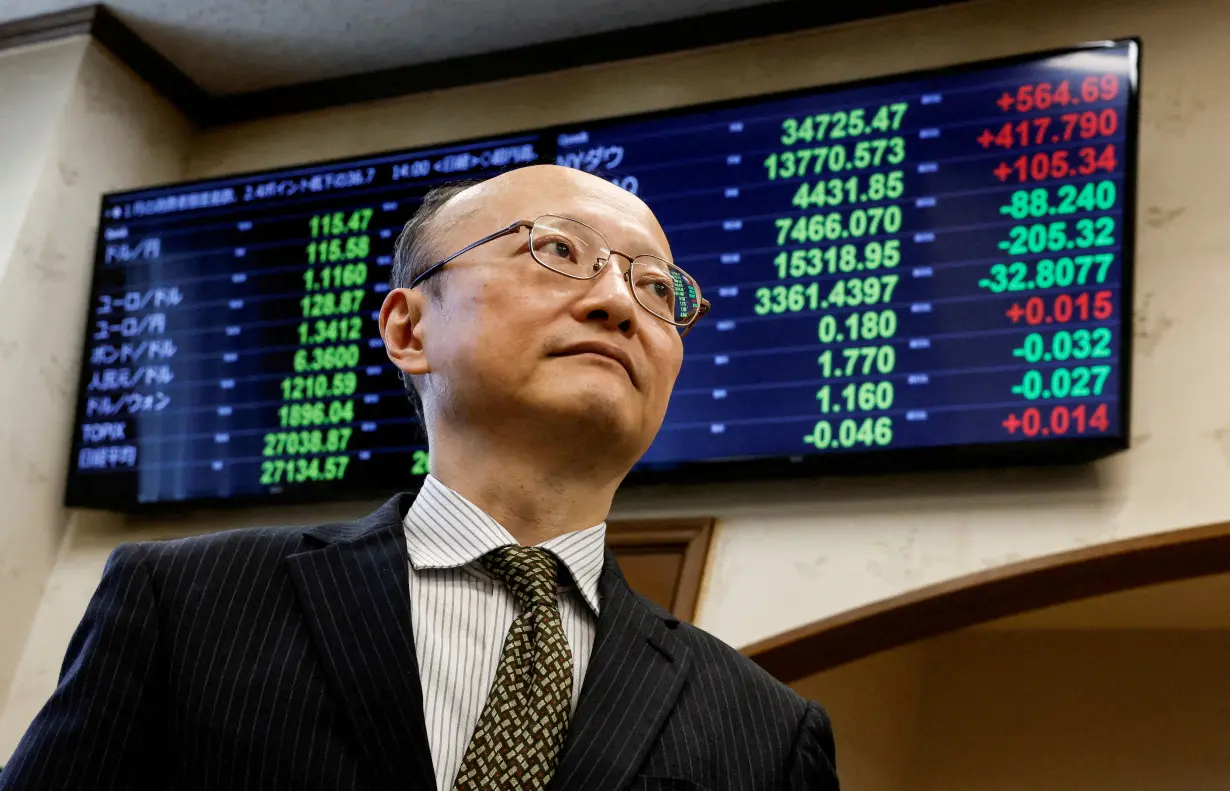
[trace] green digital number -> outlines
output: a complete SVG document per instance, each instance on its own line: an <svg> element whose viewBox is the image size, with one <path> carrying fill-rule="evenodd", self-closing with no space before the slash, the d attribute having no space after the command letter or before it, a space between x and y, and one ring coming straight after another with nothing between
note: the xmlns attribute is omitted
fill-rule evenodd
<svg viewBox="0 0 1230 791"><path fill-rule="evenodd" d="M874 346L848 347L838 350L826 350L819 355L817 362L823 378L841 378L855 376L867 376L872 374L889 375L895 370L896 356L895 348L890 345L872 345Z"/></svg>
<svg viewBox="0 0 1230 791"><path fill-rule="evenodd" d="M351 233L359 233L367 230L369 222L373 214L373 208L364 208L349 213L342 211L338 211L312 216L309 220L309 227L313 238L329 236L339 236Z"/></svg>
<svg viewBox="0 0 1230 791"><path fill-rule="evenodd" d="M979 280L979 287L997 293L1028 291L1038 289L1062 288L1106 283L1115 257L1115 253L1095 253L1066 257L1040 259L1032 264L1025 262L992 265L988 277Z"/></svg>
<svg viewBox="0 0 1230 791"><path fill-rule="evenodd" d="M881 447L889 445L893 438L893 423L890 417L885 416L877 418L847 418L835 424L827 420L818 421L813 428L812 433L804 437L804 442L821 450L834 448Z"/></svg>
<svg viewBox="0 0 1230 791"><path fill-rule="evenodd" d="M823 315L818 322L818 339L823 343L838 343L849 341L886 339L893 337L896 333L898 321L896 311L890 310L858 312L850 313L843 321L832 315Z"/></svg>
<svg viewBox="0 0 1230 791"><path fill-rule="evenodd" d="M782 121L781 144L789 146L802 142L809 143L832 139L838 139L899 130L908 107L908 103L900 102L881 106L873 111L863 108L787 118Z"/></svg>
<svg viewBox="0 0 1230 791"><path fill-rule="evenodd" d="M1020 384L1012 386L1011 392L1028 400L1040 400L1100 396L1111 370L1111 365L1094 365L1068 368L1064 367L1051 369L1046 372L1035 369L1026 371Z"/></svg>
<svg viewBox="0 0 1230 791"><path fill-rule="evenodd" d="M888 269L897 267L901 260L901 241L896 239L881 241L871 241L862 246L848 243L822 247L802 248L778 253L773 261L780 279L818 276L824 274L849 273L861 270L873 271L882 267Z"/></svg>
<svg viewBox="0 0 1230 791"><path fill-rule="evenodd" d="M1021 345L1012 351L1013 355L1022 358L1028 363L1106 358L1111 356L1112 329L1108 327L1098 327L1090 329L1063 330L1053 333L1048 339L1041 333L1031 333L1024 338Z"/></svg>
<svg viewBox="0 0 1230 791"><path fill-rule="evenodd" d="M1115 207L1118 192L1116 183L1111 179L1081 185L1065 184L1055 189L1054 200L1050 190L1043 187L1018 190L1010 195L1008 204L1000 207L1000 213L1016 219L1038 218L1047 216L1072 214L1084 211L1105 211Z"/></svg>
<svg viewBox="0 0 1230 791"><path fill-rule="evenodd" d="M1093 247L1110 246L1115 244L1114 234L1116 223L1115 217L1103 216L1095 218L1082 218L1074 223L1074 234L1069 234L1069 223L1065 221L1016 226L1009 229L1009 240L1000 243L1000 249L1011 255L1022 255L1062 251L1075 248L1082 249Z"/></svg>

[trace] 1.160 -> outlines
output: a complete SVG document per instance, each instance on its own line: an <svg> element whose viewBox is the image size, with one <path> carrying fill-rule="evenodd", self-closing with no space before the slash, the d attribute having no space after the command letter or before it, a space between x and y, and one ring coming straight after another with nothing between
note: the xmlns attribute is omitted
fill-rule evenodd
<svg viewBox="0 0 1230 791"><path fill-rule="evenodd" d="M891 381L882 380L877 382L850 383L840 390L839 397L835 398L832 385L824 385L817 391L816 400L822 413L827 414L834 412L881 411L891 408L895 397L894 386Z"/></svg>

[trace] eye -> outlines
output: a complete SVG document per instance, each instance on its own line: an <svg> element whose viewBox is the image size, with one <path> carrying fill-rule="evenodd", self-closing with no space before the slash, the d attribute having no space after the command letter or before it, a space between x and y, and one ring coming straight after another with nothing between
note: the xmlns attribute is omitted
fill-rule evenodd
<svg viewBox="0 0 1230 791"><path fill-rule="evenodd" d="M540 253L553 258L557 258L567 260L576 260L576 253L574 245L568 240L562 237L557 236L540 241L539 246Z"/></svg>

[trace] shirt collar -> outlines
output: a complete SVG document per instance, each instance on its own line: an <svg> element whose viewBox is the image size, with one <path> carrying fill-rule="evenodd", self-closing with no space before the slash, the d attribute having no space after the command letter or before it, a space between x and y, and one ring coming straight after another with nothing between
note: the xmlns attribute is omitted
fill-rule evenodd
<svg viewBox="0 0 1230 791"><path fill-rule="evenodd" d="M421 489L408 511L403 523L410 562L415 570L457 568L473 564L486 554L500 547L519 543L504 527L477 506L429 474L425 478ZM551 552L567 568L584 599L597 616L600 610L599 583L604 563L605 521L590 528L558 536L536 545Z"/></svg>

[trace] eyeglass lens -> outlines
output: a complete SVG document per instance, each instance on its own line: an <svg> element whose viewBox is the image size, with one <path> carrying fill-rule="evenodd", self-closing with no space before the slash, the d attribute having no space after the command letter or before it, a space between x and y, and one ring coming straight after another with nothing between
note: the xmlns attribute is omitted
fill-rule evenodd
<svg viewBox="0 0 1230 791"><path fill-rule="evenodd" d="M537 262L554 271L576 279L592 279L600 272L611 255L609 244L597 230L575 220L547 215L536 219L530 233L531 252ZM685 326L692 322L700 308L700 291L697 282L684 271L670 262L654 256L642 255L632 261L629 278L633 294L640 305L661 319L679 326Z"/></svg>

